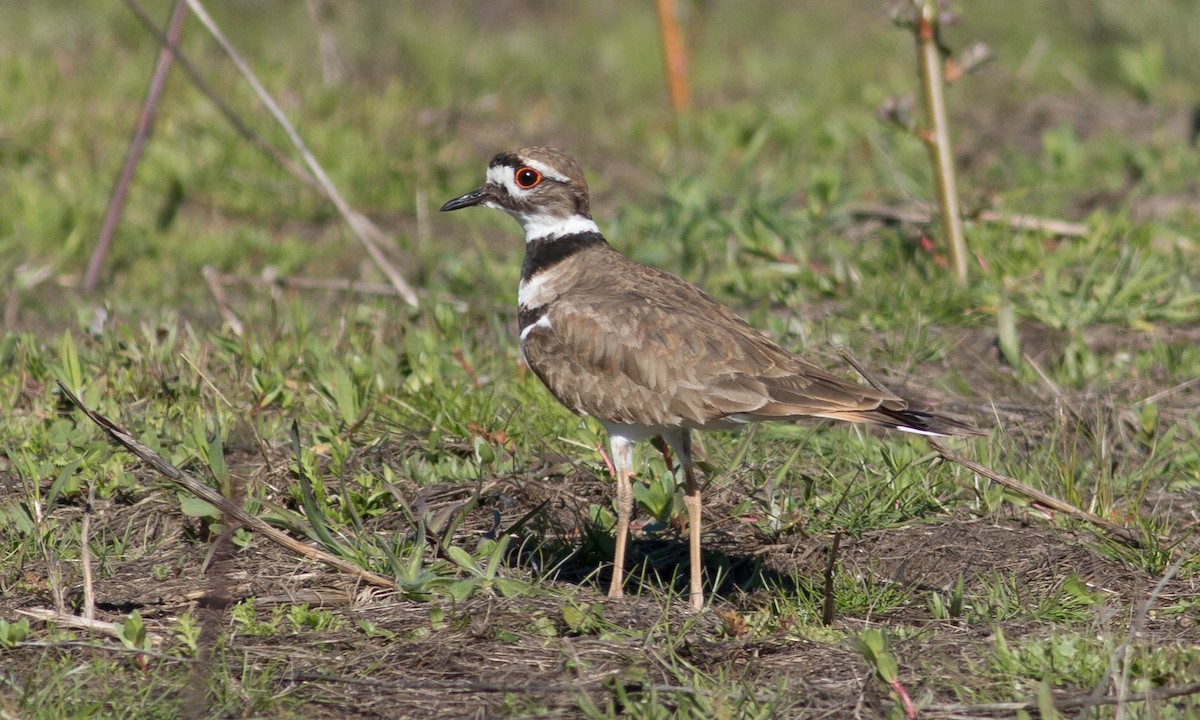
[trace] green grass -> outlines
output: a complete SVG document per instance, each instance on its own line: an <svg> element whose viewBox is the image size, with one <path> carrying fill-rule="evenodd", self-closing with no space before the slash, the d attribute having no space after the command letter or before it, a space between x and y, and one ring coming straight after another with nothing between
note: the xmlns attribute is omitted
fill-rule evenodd
<svg viewBox="0 0 1200 720"><path fill-rule="evenodd" d="M874 5L689 3L695 112L677 119L667 109L653 10L646 4L435 6L333 3L329 25L345 70L341 82L324 83L314 24L303 4L211 8L346 196L397 240L387 251L423 294L420 309L366 293L228 285L226 300L245 326L240 336L224 324L200 272L379 281L379 277L330 207L244 142L181 73L173 72L97 295L78 289L155 55L155 43L121 4L36 3L6 9L0 42L0 472L0 717L340 717L407 707L421 717L767 717L850 710L866 677L885 712L896 713L895 678L919 705L1032 701L1049 696L1174 687L1197 675L1195 512L1200 474L1195 378L1200 376L1200 217L1193 200L1200 158L1183 129L1195 88L1195 19L1165 1L1132 11L1067 1L964 4L965 23L948 31L951 46L986 40L997 59L948 92L967 206L1084 221L1084 235L1065 239L971 219L972 283L957 288L912 225L871 224L855 208L932 200L927 152L915 136L875 118L886 97L915 91L912 42ZM695 281L788 347L834 369L843 343L894 387L922 395L992 430L963 451L1019 480L1152 537L1137 549L1045 512L934 457L918 439L821 424L702 436L713 609L695 618L682 611L681 501L654 450L643 448L638 517L645 522L625 603L602 601L612 547L612 488L596 448L602 429L561 409L517 361L514 303L522 248L517 227L499 213L436 214L441 201L477 186L493 152L542 142L567 148L587 168L597 223L624 253ZM396 595L369 595L335 572L301 562L241 528L228 558L207 558L223 519L114 448L55 389L59 381L168 460L282 529L398 583ZM102 621L130 624L133 611L164 640L149 651L128 635L23 619L18 610L82 605L82 529L90 491L95 494L88 543ZM223 97L266 139L286 143L197 22L189 21L182 47ZM231 606L204 635L195 600L225 572ZM822 625L826 557L835 534L842 542L832 575L834 625ZM1155 582L1174 572L1134 642L1124 640ZM1154 705L1156 717L1188 717L1195 699ZM928 532L959 533L926 547Z"/></svg>

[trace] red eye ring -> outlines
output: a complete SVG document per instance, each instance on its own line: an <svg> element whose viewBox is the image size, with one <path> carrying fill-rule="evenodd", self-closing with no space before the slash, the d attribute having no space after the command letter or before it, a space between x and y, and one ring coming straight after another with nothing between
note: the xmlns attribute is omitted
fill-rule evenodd
<svg viewBox="0 0 1200 720"><path fill-rule="evenodd" d="M543 176L536 170L527 166L523 166L515 171L514 180L517 186L523 189L528 189L532 188L541 182Z"/></svg>

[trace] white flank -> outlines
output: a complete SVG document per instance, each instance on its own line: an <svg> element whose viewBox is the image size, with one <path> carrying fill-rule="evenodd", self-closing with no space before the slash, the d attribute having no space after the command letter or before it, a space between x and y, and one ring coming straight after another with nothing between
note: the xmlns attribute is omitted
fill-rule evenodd
<svg viewBox="0 0 1200 720"><path fill-rule="evenodd" d="M519 284L518 306L529 309L537 308L546 304L551 298L547 294L545 287L549 277L547 272L540 272L528 280L522 279Z"/></svg>
<svg viewBox="0 0 1200 720"><path fill-rule="evenodd" d="M664 428L633 424L616 423L599 420L611 440L615 439L632 444L640 441L649 439L664 433Z"/></svg>
<svg viewBox="0 0 1200 720"><path fill-rule="evenodd" d="M523 363L528 366L528 361L526 357L524 348L526 339L531 332L538 328L549 329L551 325L548 315L544 315L535 322L525 327L521 332L519 338L519 352Z"/></svg>
<svg viewBox="0 0 1200 720"><path fill-rule="evenodd" d="M548 315L543 315L535 322L525 327L520 334L520 341L523 343L529 334L535 329L540 328L549 329L551 325Z"/></svg>

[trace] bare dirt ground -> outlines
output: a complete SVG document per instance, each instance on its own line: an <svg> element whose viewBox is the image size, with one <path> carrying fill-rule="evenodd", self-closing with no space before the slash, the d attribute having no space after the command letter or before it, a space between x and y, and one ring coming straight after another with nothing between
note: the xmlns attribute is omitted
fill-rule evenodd
<svg viewBox="0 0 1200 720"><path fill-rule="evenodd" d="M440 605L445 619L431 624L431 605L358 586L340 574L301 561L262 540L225 558L210 559L211 544L197 535L198 523L179 517L170 494L150 490L97 505L95 532L131 538L126 556L100 561L95 593L101 618L116 620L136 608L152 627L169 625L181 614L200 605L222 607L252 596L264 622L280 604L303 602L347 621L337 630L232 635L215 647L213 663L270 667L291 686L281 689L304 701L304 717L453 718L505 715L574 716L581 693L602 701L603 689L619 682L629 689L673 684L660 663L646 661L666 638L678 638L670 653L702 673L741 680L761 689L785 688L782 715L812 712L834 717L869 708L874 715L888 706L860 653L847 645L797 637L787 627L750 639L730 619L729 611L751 611L766 601L763 582L792 581L796 593L819 593L832 537L797 535L769 543L745 523L721 522L706 544L708 566L724 565L731 572L715 611L691 617L680 602L669 604L656 589L656 571L668 576L686 555L681 542L641 537L633 553L647 563L649 592L612 602L603 598L604 577L587 558L567 558L548 581L550 587L584 584L577 601L601 603L606 621L631 633L581 632L563 622L564 598L553 592L515 598L477 597L457 605ZM967 596L995 577L1010 577L1013 587L1032 596L1050 590L1072 574L1105 599L1090 609L1097 632L1124 633L1131 610L1145 603L1157 580L1099 551L1104 543L1089 531L1052 528L1037 512L1012 511L999 518L930 517L928 524L873 531L840 539L837 567L873 583L947 594L961 577ZM878 615L835 618L835 629L853 631L900 622L923 630L894 647L901 660L920 657L920 668L937 667L943 678L931 684L934 703L957 700L945 687L971 682L972 665L992 647L997 629L1013 640L1045 630L1021 619L985 624L933 618L926 606L908 603ZM564 538L586 531L581 505L608 497L610 485L585 473L546 478L533 467L528 474L494 479L461 532L466 538L493 525L497 514L509 521L541 506L546 524ZM1189 616L1151 617L1141 627L1142 636L1200 644L1200 630ZM55 601L43 581L40 591L5 596L0 602L4 614L31 607L52 607ZM433 508L463 500L473 488L448 486L421 489ZM1194 579L1170 581L1157 591L1160 605L1200 592ZM710 494L710 518L726 518L739 498L735 487ZM1196 517L1200 496L1172 496L1176 518ZM6 665L34 662L39 649L9 651ZM68 604L77 604L78 578L67 570ZM33 587L50 574L47 566L26 569ZM217 611L211 621L228 630L229 617ZM541 618L555 631L549 636L530 621ZM151 664L178 665L179 660L151 659ZM360 620L373 624L369 634L356 625ZM164 566L170 570L162 580L151 580ZM387 461L377 449L370 462ZM81 659L96 650L75 649ZM61 508L64 516L83 508Z"/></svg>

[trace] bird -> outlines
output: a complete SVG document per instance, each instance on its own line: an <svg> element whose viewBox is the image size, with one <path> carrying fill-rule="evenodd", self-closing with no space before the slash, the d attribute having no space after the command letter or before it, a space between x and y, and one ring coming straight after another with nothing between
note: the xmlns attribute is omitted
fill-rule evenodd
<svg viewBox="0 0 1200 720"><path fill-rule="evenodd" d="M588 184L577 160L551 147L528 147L496 154L487 165L485 184L442 205L443 213L476 206L502 210L521 223L526 241L518 291L519 352L524 362L559 402L578 415L595 418L606 431L616 485L617 526L609 598L623 596L626 545L633 505L634 447L641 440L665 441L676 457L684 475L690 565L689 603L696 612L704 608L701 554L701 488L693 468L692 431L740 428L761 421L794 421L809 418L849 421L934 437L983 435L977 428L934 412L928 405L893 394L880 386L865 386L839 377L781 347L698 287L676 276L632 260L611 246L591 217Z"/></svg>

